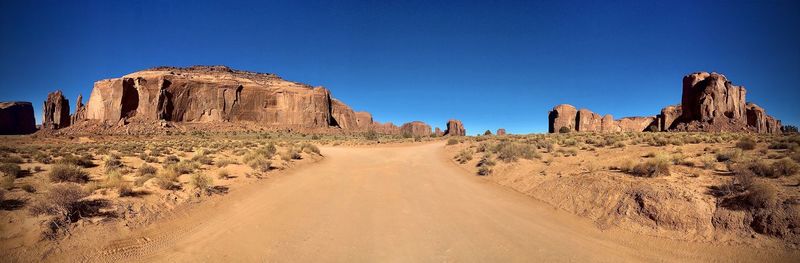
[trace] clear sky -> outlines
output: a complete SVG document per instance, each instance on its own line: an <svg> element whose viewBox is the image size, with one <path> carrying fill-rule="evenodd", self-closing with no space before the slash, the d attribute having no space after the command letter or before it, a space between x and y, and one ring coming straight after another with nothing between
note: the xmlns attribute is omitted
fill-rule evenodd
<svg viewBox="0 0 800 263"><path fill-rule="evenodd" d="M442 128L449 117L462 120L470 135L503 127L513 133L547 132L547 113L555 104L566 103L616 117L656 115L663 106L680 103L682 76L695 71L716 71L748 89L747 99L764 107L768 113L789 124L800 124L800 1L563 1L478 1L474 2L404 1L263 1L241 2L229 1L0 1L0 101L20 100L33 102L39 122L42 103L49 91L62 89L72 105L79 93L87 100L94 81L119 76L153 66L226 65L237 69L274 73L289 80L328 87L336 97L357 110L370 111L377 121L401 123L417 119Z"/></svg>

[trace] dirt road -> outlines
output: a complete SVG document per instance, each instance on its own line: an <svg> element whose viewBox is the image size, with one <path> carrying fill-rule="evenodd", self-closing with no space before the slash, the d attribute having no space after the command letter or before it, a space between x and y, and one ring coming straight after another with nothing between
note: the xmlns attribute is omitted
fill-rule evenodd
<svg viewBox="0 0 800 263"><path fill-rule="evenodd" d="M324 148L325 161L299 169L276 180L229 195L221 202L178 220L158 223L150 229L106 245L97 244L101 249L80 256L84 261L235 262L441 262L445 261L468 262L598 261L603 262L636 261L791 261L787 254L741 247L724 247L688 243L638 236L617 231L600 231L587 220L558 211L533 199L495 185L463 171L444 156L442 143L409 146L390 146L370 148Z"/></svg>

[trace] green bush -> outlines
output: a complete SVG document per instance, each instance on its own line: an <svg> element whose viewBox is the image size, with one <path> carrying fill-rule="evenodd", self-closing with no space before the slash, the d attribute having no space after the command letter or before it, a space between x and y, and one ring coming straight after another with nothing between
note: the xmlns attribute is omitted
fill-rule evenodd
<svg viewBox="0 0 800 263"><path fill-rule="evenodd" d="M49 177L52 182L63 182L84 183L88 181L89 179L88 173L84 171L79 167L74 165L62 164L54 164L49 172Z"/></svg>
<svg viewBox="0 0 800 263"><path fill-rule="evenodd" d="M568 127L562 127L557 131L560 133L570 133L571 131L572 130Z"/></svg>

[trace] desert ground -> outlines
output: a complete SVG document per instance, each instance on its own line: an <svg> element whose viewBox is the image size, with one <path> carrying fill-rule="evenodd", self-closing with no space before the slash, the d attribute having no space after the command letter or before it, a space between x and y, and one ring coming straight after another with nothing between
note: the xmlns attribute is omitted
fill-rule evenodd
<svg viewBox="0 0 800 263"><path fill-rule="evenodd" d="M157 262L294 261L372 262L376 261L429 262L544 261L653 262L797 262L800 258L797 246L798 136L721 133L631 133L609 134L580 133L535 135L432 137L371 137L248 132L190 133L163 136L5 137L3 141L3 205L0 215L2 257L11 262Z"/></svg>

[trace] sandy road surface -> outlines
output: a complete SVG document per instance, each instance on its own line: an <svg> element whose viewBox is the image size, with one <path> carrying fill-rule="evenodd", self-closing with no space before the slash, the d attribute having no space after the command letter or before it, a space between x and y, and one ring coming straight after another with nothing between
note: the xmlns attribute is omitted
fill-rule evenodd
<svg viewBox="0 0 800 263"><path fill-rule="evenodd" d="M797 252L792 254L738 247L726 247L686 243L633 235L617 231L603 232L584 219L563 213L537 201L488 182L463 171L444 156L442 143L420 145L365 148L323 148L326 160L297 170L277 180L232 194L218 204L181 219L156 224L150 229L105 245L94 244L102 248L89 252L81 252L80 259L90 261L241 262L490 262L583 261L617 262L624 261L789 261L796 260Z"/></svg>

